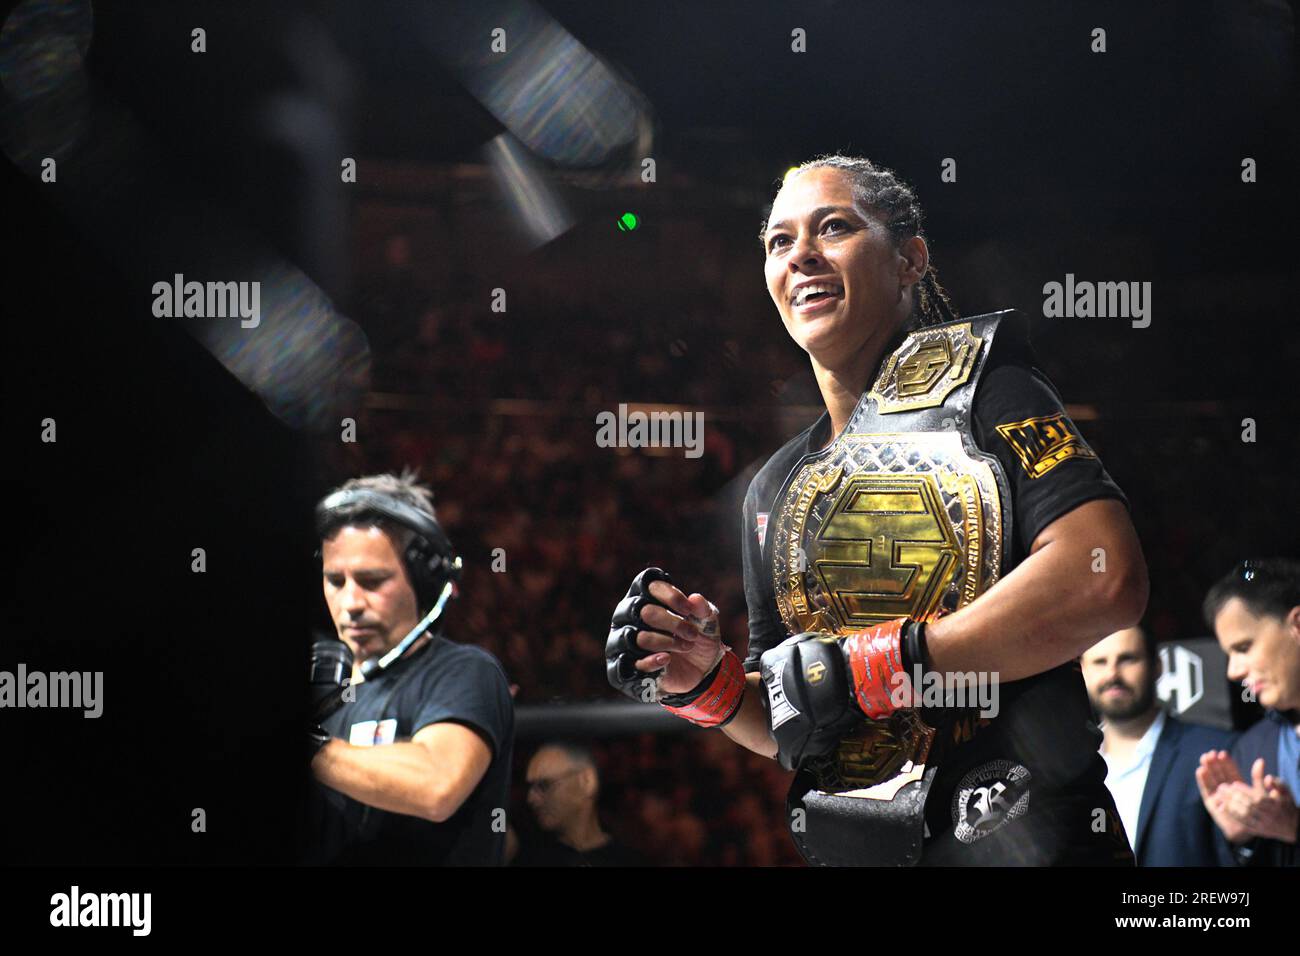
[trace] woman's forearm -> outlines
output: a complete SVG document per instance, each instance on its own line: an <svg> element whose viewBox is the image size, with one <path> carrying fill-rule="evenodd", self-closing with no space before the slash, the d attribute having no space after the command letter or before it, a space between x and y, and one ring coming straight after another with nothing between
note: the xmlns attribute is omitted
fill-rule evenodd
<svg viewBox="0 0 1300 956"><path fill-rule="evenodd" d="M721 728L723 733L737 743L765 757L776 758L777 746L771 735L761 699L763 692L759 675L756 671L745 676L747 687L738 712L733 719Z"/></svg>
<svg viewBox="0 0 1300 956"><path fill-rule="evenodd" d="M929 625L926 630L930 667L940 672L995 672L999 681L1019 680L1067 662L1110 633L1135 624L1145 610L1148 589L1145 561L1123 504L1112 499L1087 502L1048 526L1035 542L1033 553L985 594L961 610Z"/></svg>

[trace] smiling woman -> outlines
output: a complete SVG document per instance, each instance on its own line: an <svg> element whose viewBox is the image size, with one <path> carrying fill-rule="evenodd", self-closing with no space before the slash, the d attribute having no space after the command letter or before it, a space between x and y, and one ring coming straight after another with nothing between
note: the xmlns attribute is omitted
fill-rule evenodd
<svg viewBox="0 0 1300 956"><path fill-rule="evenodd" d="M922 229L923 213L914 192L893 173L861 158L831 156L813 160L789 172L759 235L765 251L765 277L768 290L792 339L809 354L820 389L827 398L835 433L842 429L859 397L860 386L845 386L864 380L878 360L884 345L900 327L925 327L956 320L956 312L937 279Z"/></svg>
<svg viewBox="0 0 1300 956"><path fill-rule="evenodd" d="M834 220L824 218L837 214L864 219L864 211L873 210L878 224L898 246L912 237L924 238L922 209L914 192L890 170L877 166L866 159L834 155L813 160L790 171L783 181L788 184L814 170L839 170L847 182L853 201L849 206L832 205L816 207L810 217L829 227ZM933 264L928 263L915 292L915 304L920 324L934 324L958 318L946 292L939 284ZM764 221L759 232L759 240L765 254L789 245L792 222L784 219L771 223ZM841 228L848 225L841 220Z"/></svg>
<svg viewBox="0 0 1300 956"><path fill-rule="evenodd" d="M915 194L891 172L860 158L829 155L787 174L762 231L765 283L789 336L807 353L827 411L772 456L751 482L744 503L744 586L749 613L748 655L743 664L722 640L713 603L676 587L660 568L643 571L615 612L606 649L608 679L630 696L654 700L699 726L719 727L734 741L797 772L788 799L791 835L807 861L823 865L1133 864L1133 858L1111 796L1077 656L1099 639L1138 620L1146 605L1146 569L1122 493L1067 416L1057 391L1038 371L1023 323L1011 310L961 320L934 275ZM981 712L957 699L955 689L981 682L992 688L994 701ZM936 686L948 693L941 706L910 691Z"/></svg>

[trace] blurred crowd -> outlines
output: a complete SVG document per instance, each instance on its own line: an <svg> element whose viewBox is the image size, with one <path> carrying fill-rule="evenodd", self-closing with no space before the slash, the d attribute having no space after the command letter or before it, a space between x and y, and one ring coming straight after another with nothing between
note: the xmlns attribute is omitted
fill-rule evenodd
<svg viewBox="0 0 1300 956"><path fill-rule="evenodd" d="M361 429L366 438L342 473L416 467L435 491L435 508L467 564L448 634L491 651L504 665L520 706L560 701L619 699L605 679L603 645L611 612L635 573L650 564L666 567L688 590L701 592L720 607L725 637L744 653L746 611L739 568L740 504L750 470L771 440L766 419L705 417L704 456L688 460L681 449L598 448L595 415L625 402L658 402L714 408L752 404L752 388L771 400L799 365L800 354L779 336L764 336L752 355L706 320L698 301L667 310L668 318L611 317L568 299L548 301L546 324L522 319L538 307L512 303L500 314L461 300L441 301L419 285L404 238L386 244L383 269L361 291L356 311L374 348L373 394L400 397L399 404L378 402ZM786 830L784 801L790 778L776 765L711 732L623 737L594 742L592 749L601 777L600 807L611 833L655 863L774 865L801 863ZM516 805L522 807L529 742L521 742L515 763Z"/></svg>

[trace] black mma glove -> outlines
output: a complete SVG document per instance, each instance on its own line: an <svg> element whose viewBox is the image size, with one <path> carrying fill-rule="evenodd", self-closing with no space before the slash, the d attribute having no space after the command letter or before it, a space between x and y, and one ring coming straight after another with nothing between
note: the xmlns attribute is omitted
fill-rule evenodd
<svg viewBox="0 0 1300 956"><path fill-rule="evenodd" d="M865 716L882 720L898 709L921 705L909 692L915 664L928 665L924 624L906 619L896 619L844 637L815 632L797 635L768 650L759 658L770 731L778 745L778 759L786 770L797 769L804 760L834 751L840 739ZM942 712L929 711L924 713L931 725Z"/></svg>
<svg viewBox="0 0 1300 956"><path fill-rule="evenodd" d="M649 594L649 585L655 581L671 582L669 575L661 569L652 567L644 570L635 577L625 596L615 609L605 650L607 677L611 685L632 699L648 703L657 701L656 680L664 668L651 672L642 672L635 668L636 661L656 653L639 647L636 641L638 630L657 630L642 623L640 615L643 608L650 604L663 605Z"/></svg>
<svg viewBox="0 0 1300 956"><path fill-rule="evenodd" d="M777 759L785 770L797 770L806 759L824 755L834 750L840 741L862 718L853 696L840 639L830 634L807 632L790 638L763 653L760 659L760 672L769 727L778 746Z"/></svg>
<svg viewBox="0 0 1300 956"><path fill-rule="evenodd" d="M701 727L717 727L728 723L739 710L746 686L743 666L735 654L719 640L709 646L717 655L712 666L694 688L683 693L661 694L657 682L664 668L649 672L638 671L635 666L637 661L656 652L639 647L636 640L638 632L643 630L666 633L643 623L640 612L649 604L663 605L649 594L649 585L655 581L672 582L663 569L647 568L634 579L628 593L615 610L606 646L607 676L612 685L631 698L645 702L657 702L673 713ZM709 625L716 628L716 608Z"/></svg>

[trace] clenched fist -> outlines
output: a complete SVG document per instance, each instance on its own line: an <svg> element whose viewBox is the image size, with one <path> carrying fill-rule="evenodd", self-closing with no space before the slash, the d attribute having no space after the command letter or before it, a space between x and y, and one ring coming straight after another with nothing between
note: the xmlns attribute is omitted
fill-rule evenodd
<svg viewBox="0 0 1300 956"><path fill-rule="evenodd" d="M661 702L665 695L688 695L694 692L718 665L726 651L721 641L717 608L700 593L687 595L673 585L668 575L659 568L648 568L636 576L627 593L614 612L606 648L607 674L610 684L631 698L645 702Z"/></svg>

